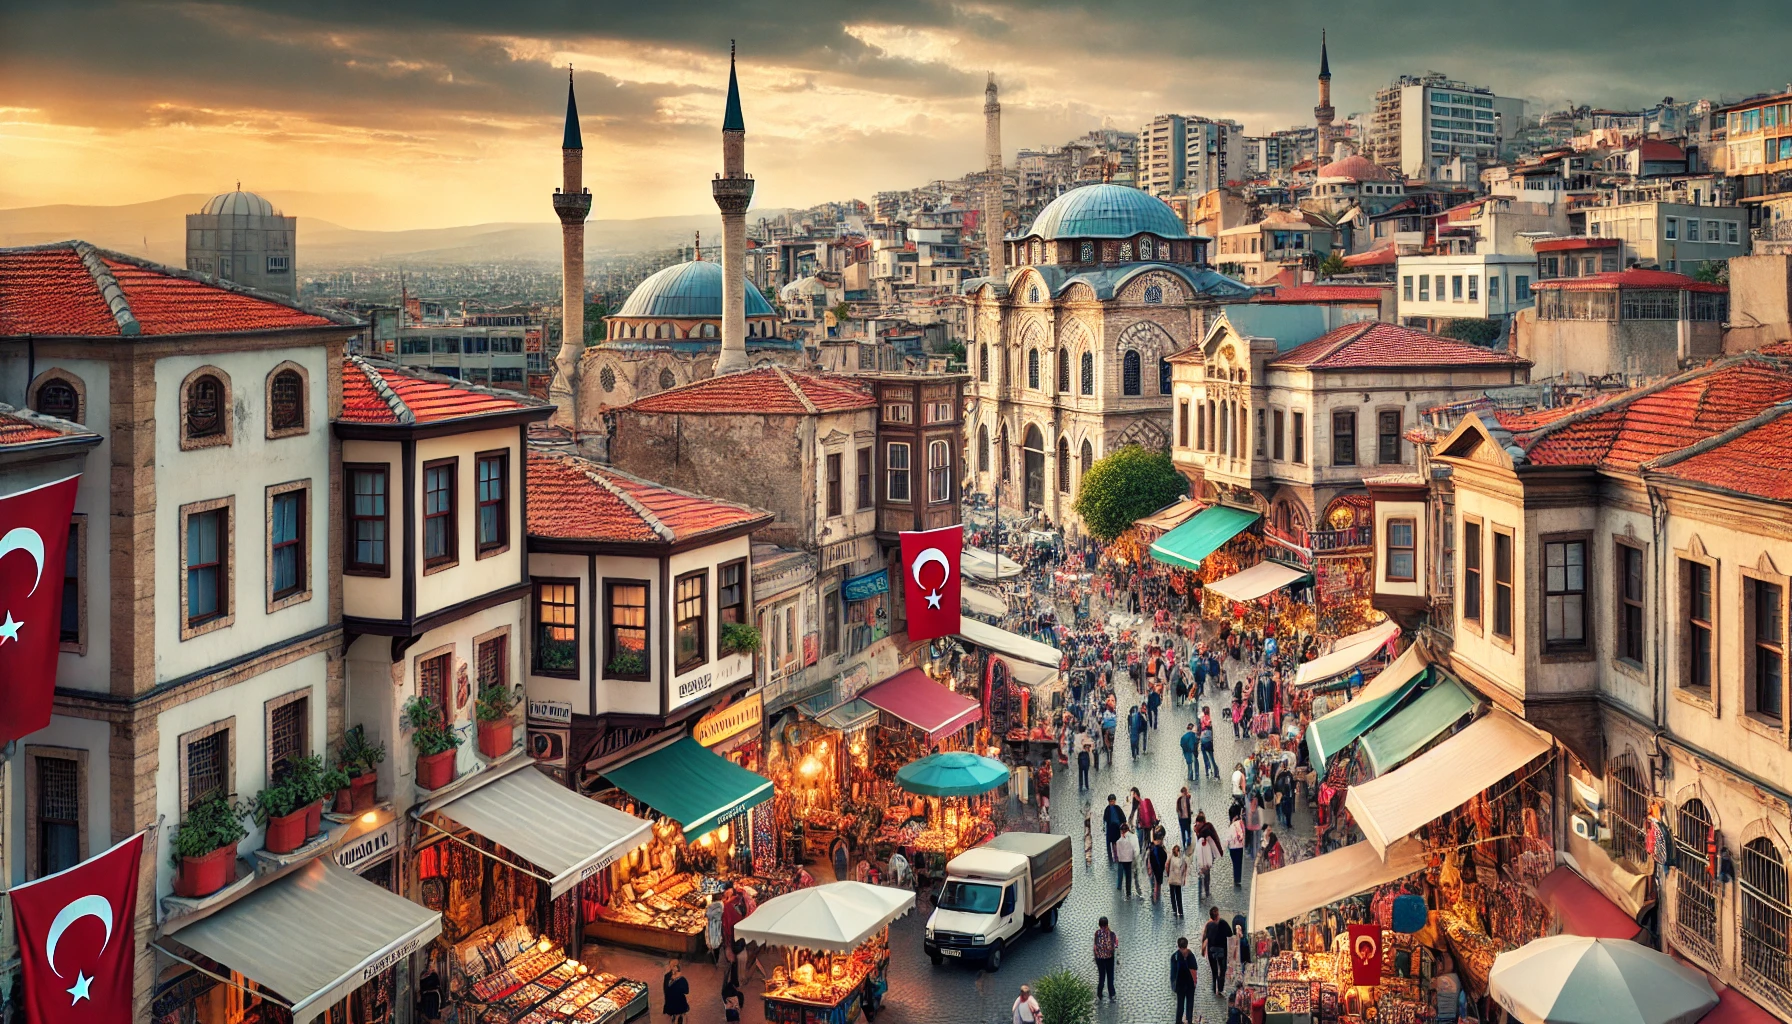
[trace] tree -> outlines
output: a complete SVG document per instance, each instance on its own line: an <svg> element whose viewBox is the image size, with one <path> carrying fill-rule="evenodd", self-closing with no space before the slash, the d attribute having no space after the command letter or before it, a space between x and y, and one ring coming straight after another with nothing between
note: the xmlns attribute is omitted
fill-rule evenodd
<svg viewBox="0 0 1792 1024"><path fill-rule="evenodd" d="M1343 273L1347 272L1348 268L1345 263L1343 257L1338 252L1331 252L1318 266L1316 272L1319 279L1328 279Z"/></svg>
<svg viewBox="0 0 1792 1024"><path fill-rule="evenodd" d="M1033 994L1040 1007L1040 1015L1047 1024L1090 1024L1094 1017L1094 990L1085 979L1068 969L1061 969L1038 978L1033 985Z"/></svg>
<svg viewBox="0 0 1792 1024"><path fill-rule="evenodd" d="M1126 446L1096 461L1084 474L1078 496L1073 507L1089 533L1104 542L1111 541L1137 520L1184 496L1187 491L1187 481L1175 468L1167 452L1148 450L1135 444Z"/></svg>
<svg viewBox="0 0 1792 1024"><path fill-rule="evenodd" d="M1701 262L1692 275L1695 280L1705 283L1718 284L1728 284L1728 260L1709 260Z"/></svg>
<svg viewBox="0 0 1792 1024"><path fill-rule="evenodd" d="M1501 332L1499 323L1488 319L1466 318L1455 318L1438 333L1446 337L1482 347L1490 347L1498 338Z"/></svg>
<svg viewBox="0 0 1792 1024"><path fill-rule="evenodd" d="M601 302L586 302L585 307L585 327L587 344L598 342L606 339L606 326L604 320L608 314L608 306Z"/></svg>
<svg viewBox="0 0 1792 1024"><path fill-rule="evenodd" d="M844 324L851 319L851 308L849 303L843 299L829 310L835 315L836 324Z"/></svg>

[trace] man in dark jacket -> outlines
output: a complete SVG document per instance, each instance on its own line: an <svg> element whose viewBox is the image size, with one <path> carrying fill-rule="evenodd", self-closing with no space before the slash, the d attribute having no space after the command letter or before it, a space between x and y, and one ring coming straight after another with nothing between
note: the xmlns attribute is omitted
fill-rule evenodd
<svg viewBox="0 0 1792 1024"><path fill-rule="evenodd" d="M1117 803L1117 795L1109 794L1102 818L1104 825L1109 864L1115 861L1115 845L1119 838L1126 823L1126 812Z"/></svg>
<svg viewBox="0 0 1792 1024"><path fill-rule="evenodd" d="M1186 937L1178 937L1177 949L1172 955L1170 966L1172 988L1176 996L1177 1006L1176 1024L1193 1024L1196 1019L1194 1004L1197 982L1199 959L1190 948Z"/></svg>
<svg viewBox="0 0 1792 1024"><path fill-rule="evenodd" d="M1189 781L1194 781L1193 768L1198 752L1198 736L1195 730L1195 724L1190 722L1180 740L1180 745L1186 768L1186 776Z"/></svg>

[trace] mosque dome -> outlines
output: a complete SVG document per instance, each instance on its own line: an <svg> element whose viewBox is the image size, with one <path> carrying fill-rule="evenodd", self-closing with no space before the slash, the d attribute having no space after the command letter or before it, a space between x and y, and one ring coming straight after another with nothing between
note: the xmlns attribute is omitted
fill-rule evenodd
<svg viewBox="0 0 1792 1024"><path fill-rule="evenodd" d="M1358 154L1352 154L1342 159L1327 164L1318 169L1317 176L1321 179L1332 178L1345 179L1353 181L1391 181L1395 178L1389 170Z"/></svg>
<svg viewBox="0 0 1792 1024"><path fill-rule="evenodd" d="M1190 238L1185 226L1168 205L1142 190L1128 186L1103 183L1076 188L1056 198L1041 211L1026 234L1044 239L1125 238L1144 233L1168 239Z"/></svg>
<svg viewBox="0 0 1792 1024"><path fill-rule="evenodd" d="M200 212L207 215L281 216L279 212L269 200L257 194L243 191L239 189L217 195L207 202Z"/></svg>
<svg viewBox="0 0 1792 1024"><path fill-rule="evenodd" d="M613 317L721 319L723 278L720 262L690 261L665 268L651 275L634 289ZM745 316L750 317L775 316L774 310L757 288L747 280L745 295Z"/></svg>

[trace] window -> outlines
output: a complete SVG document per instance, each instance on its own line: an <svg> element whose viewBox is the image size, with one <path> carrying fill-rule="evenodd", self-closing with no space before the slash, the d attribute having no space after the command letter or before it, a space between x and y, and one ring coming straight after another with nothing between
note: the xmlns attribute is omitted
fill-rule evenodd
<svg viewBox="0 0 1792 1024"><path fill-rule="evenodd" d="M1414 300L1414 279L1413 275L1404 275L1402 279L1402 297L1404 301L1410 302Z"/></svg>
<svg viewBox="0 0 1792 1024"><path fill-rule="evenodd" d="M904 424L913 423L913 409L912 404L905 402L884 404L884 422Z"/></svg>
<svg viewBox="0 0 1792 1024"><path fill-rule="evenodd" d="M290 270L290 257L269 255L266 259L266 272L270 274L284 274Z"/></svg>
<svg viewBox="0 0 1792 1024"><path fill-rule="evenodd" d="M1158 364L1158 380L1159 394L1168 395L1172 393L1173 387L1173 372L1172 367L1167 358L1160 358Z"/></svg>
<svg viewBox="0 0 1792 1024"><path fill-rule="evenodd" d="M1256 414L1254 454L1260 457L1265 454L1265 439L1266 435L1265 424L1265 409L1258 408Z"/></svg>
<svg viewBox="0 0 1792 1024"><path fill-rule="evenodd" d="M37 389L35 408L41 414L75 422L82 421L80 393L68 379L52 377L45 380Z"/></svg>
<svg viewBox="0 0 1792 1024"><path fill-rule="evenodd" d="M987 426L981 424L978 428L977 443L977 467L979 472L988 472L990 468L990 444Z"/></svg>
<svg viewBox="0 0 1792 1024"><path fill-rule="evenodd" d="M1735 245L1739 244L1739 223L1733 222L1726 222L1726 244Z"/></svg>
<svg viewBox="0 0 1792 1024"><path fill-rule="evenodd" d="M83 654L83 582L85 517L78 516L70 523L64 563L59 629L59 642L61 649Z"/></svg>
<svg viewBox="0 0 1792 1024"><path fill-rule="evenodd" d="M1086 241L1080 243L1079 254L1079 262L1086 263L1090 263L1094 262L1094 247L1092 242Z"/></svg>
<svg viewBox="0 0 1792 1024"><path fill-rule="evenodd" d="M1279 408L1272 411L1273 431L1273 460L1282 461L1285 457L1285 412Z"/></svg>
<svg viewBox="0 0 1792 1024"><path fill-rule="evenodd" d="M1710 565L1681 558L1679 562L1680 578L1682 665L1681 686L1710 695L1713 676L1713 569Z"/></svg>
<svg viewBox="0 0 1792 1024"><path fill-rule="evenodd" d="M1027 376L1029 389L1038 390L1040 386L1039 350L1029 349L1027 356Z"/></svg>
<svg viewBox="0 0 1792 1024"><path fill-rule="evenodd" d="M1415 538L1416 521L1408 518L1388 519L1386 526L1386 539L1387 561L1386 578L1390 581L1410 582L1415 580L1416 550Z"/></svg>
<svg viewBox="0 0 1792 1024"><path fill-rule="evenodd" d="M1141 357L1137 351L1128 350L1123 355L1123 369L1122 390L1124 396L1138 396L1142 394L1141 381Z"/></svg>
<svg viewBox="0 0 1792 1024"><path fill-rule="evenodd" d="M1532 298L1529 275L1519 274L1515 276L1514 290L1516 301L1527 301Z"/></svg>
<svg viewBox="0 0 1792 1024"><path fill-rule="evenodd" d="M1094 458L1092 444L1089 440L1085 440L1081 445L1080 454L1080 469L1081 473L1087 473L1092 465Z"/></svg>
<svg viewBox="0 0 1792 1024"><path fill-rule="evenodd" d="M424 521L423 550L426 570L453 564L457 557L457 530L455 510L455 494L457 478L457 458L449 458L424 463Z"/></svg>
<svg viewBox="0 0 1792 1024"><path fill-rule="evenodd" d="M1744 982L1772 993L1782 1005L1792 999L1792 952L1788 940L1792 933L1792 906L1788 906L1788 874L1783 858L1770 838L1763 836L1747 841L1741 852L1739 891L1741 900L1739 965Z"/></svg>
<svg viewBox="0 0 1792 1024"><path fill-rule="evenodd" d="M1685 223L1686 229L1686 240L1690 242L1698 242L1700 239L1700 223L1698 219L1694 218L1687 218Z"/></svg>
<svg viewBox="0 0 1792 1024"><path fill-rule="evenodd" d="M267 772L270 779L278 780L285 777L294 762L308 755L309 700L305 690L290 699L271 701L267 717Z"/></svg>
<svg viewBox="0 0 1792 1024"><path fill-rule="evenodd" d="M1383 465L1398 464L1402 461L1401 443L1402 439L1402 413L1398 410L1384 410L1377 414L1378 432L1378 462Z"/></svg>
<svg viewBox="0 0 1792 1024"><path fill-rule="evenodd" d="M1292 413L1293 455L1292 461L1296 464L1305 464L1305 431L1304 427L1305 417L1304 412L1296 411Z"/></svg>
<svg viewBox="0 0 1792 1024"><path fill-rule="evenodd" d="M1462 275L1453 275L1451 281L1451 297L1453 301L1462 301L1464 294L1463 286L1464 282Z"/></svg>
<svg viewBox="0 0 1792 1024"><path fill-rule="evenodd" d="M186 744L186 765L185 776L187 796L185 809L189 810L215 796L228 796L229 737L231 731L226 728L213 731Z"/></svg>
<svg viewBox="0 0 1792 1024"><path fill-rule="evenodd" d="M718 566L718 621L723 624L743 624L747 622L746 578L746 560L739 560Z"/></svg>
<svg viewBox="0 0 1792 1024"><path fill-rule="evenodd" d="M184 553L186 596L186 625L189 629L220 619L226 615L229 607L229 583L228 564L230 533L229 512L227 506L189 513L186 524L186 549Z"/></svg>
<svg viewBox="0 0 1792 1024"><path fill-rule="evenodd" d="M388 468L383 464L350 464L345 466L350 488L348 508L347 554L345 572L358 575L387 575L389 571L387 552L387 533L388 521L387 498Z"/></svg>
<svg viewBox="0 0 1792 1024"><path fill-rule="evenodd" d="M1784 698L1783 694L1785 654L1784 617L1784 588L1761 579L1745 578L1745 623L1748 654L1747 711L1753 715L1778 722L1784 717Z"/></svg>
<svg viewBox="0 0 1792 1024"><path fill-rule="evenodd" d="M1419 275L1418 280L1419 290L1418 301L1430 301L1430 275Z"/></svg>
<svg viewBox="0 0 1792 1024"><path fill-rule="evenodd" d="M1706 840L1714 823L1702 800L1693 798L1683 801L1676 814L1673 835L1675 844L1676 886L1674 937L1676 944L1688 949L1707 962L1716 963L1718 959L1718 883L1706 870L1707 855Z"/></svg>
<svg viewBox="0 0 1792 1024"><path fill-rule="evenodd" d="M508 508L508 471L509 453L505 451L478 453L476 460L477 546L480 557L500 551L508 546L509 513Z"/></svg>
<svg viewBox="0 0 1792 1024"><path fill-rule="evenodd" d="M29 874L33 877L43 877L72 867L81 861L81 764L76 758L37 755L30 758L36 774L35 811L38 840L35 864Z"/></svg>
<svg viewBox="0 0 1792 1024"><path fill-rule="evenodd" d="M1611 829L1613 852L1620 858L1633 864L1644 863L1646 856L1646 830L1649 819L1650 795L1644 784L1632 753L1628 752L1608 763L1606 803L1610 810L1609 825Z"/></svg>
<svg viewBox="0 0 1792 1024"><path fill-rule="evenodd" d="M189 383L186 392L186 405L184 413L185 440L201 440L227 437L227 394L220 377L212 374L202 374Z"/></svg>
<svg viewBox="0 0 1792 1024"><path fill-rule="evenodd" d="M989 371L989 347L985 342L978 346L978 374L980 383L989 383L990 378Z"/></svg>
<svg viewBox="0 0 1792 1024"><path fill-rule="evenodd" d="M1057 350L1056 373L1056 388L1059 393L1068 394L1071 390L1071 381L1070 377L1071 365L1067 349L1061 347Z"/></svg>
<svg viewBox="0 0 1792 1024"><path fill-rule="evenodd" d="M1181 400L1177 406L1177 445L1184 448L1188 447L1188 422L1190 403L1186 400Z"/></svg>
<svg viewBox="0 0 1792 1024"><path fill-rule="evenodd" d="M1500 297L1500 278L1496 276L1489 276L1487 279L1487 293L1489 301Z"/></svg>
<svg viewBox="0 0 1792 1024"><path fill-rule="evenodd" d="M681 674L700 666L707 661L706 595L707 570L701 570L678 577L675 582L675 617L674 640L675 671Z"/></svg>
<svg viewBox="0 0 1792 1024"><path fill-rule="evenodd" d="M952 497L952 472L950 451L948 443L942 440L935 440L928 443L928 500L935 503L949 501Z"/></svg>
<svg viewBox="0 0 1792 1024"><path fill-rule="evenodd" d="M1496 636L1509 641L1513 634L1514 599L1513 594L1513 540L1511 534L1495 529L1493 536L1493 581L1494 587L1493 632Z"/></svg>
<svg viewBox="0 0 1792 1024"><path fill-rule="evenodd" d="M1082 395L1089 396L1094 394L1094 374L1093 355L1089 352L1083 352L1080 358L1080 380L1081 386L1080 390Z"/></svg>
<svg viewBox="0 0 1792 1024"><path fill-rule="evenodd" d="M901 503L910 501L909 477L910 467L910 447L909 443L894 442L887 444L887 470L886 499L891 502Z"/></svg>
<svg viewBox="0 0 1792 1024"><path fill-rule="evenodd" d="M830 517L841 516L843 508L842 493L843 454L835 452L827 454L825 460L826 514Z"/></svg>
<svg viewBox="0 0 1792 1024"><path fill-rule="evenodd" d="M1356 466L1356 414L1354 410L1335 410L1332 415L1333 465L1338 466Z"/></svg>
<svg viewBox="0 0 1792 1024"><path fill-rule="evenodd" d="M307 590L308 562L306 555L306 507L308 503L308 491L302 487L271 495L270 503L269 530L269 548L270 600L277 601L297 595Z"/></svg>
<svg viewBox="0 0 1792 1024"><path fill-rule="evenodd" d="M822 653L826 655L837 655L840 648L841 615L842 613L839 590L830 589L824 592L822 634Z"/></svg>
<svg viewBox="0 0 1792 1024"><path fill-rule="evenodd" d="M610 579L605 581L603 676L610 678L645 680L650 676L648 610L649 584L643 580Z"/></svg>
<svg viewBox="0 0 1792 1024"><path fill-rule="evenodd" d="M1586 542L1582 540L1549 541L1544 544L1545 647L1552 650L1581 649L1586 646L1586 581L1587 575Z"/></svg>
<svg viewBox="0 0 1792 1024"><path fill-rule="evenodd" d="M481 689L489 686L508 687L508 634L500 632L496 637L476 642L475 657L477 687Z"/></svg>
<svg viewBox="0 0 1792 1024"><path fill-rule="evenodd" d="M1068 494L1071 490L1071 481L1072 477L1070 449L1068 440L1061 436L1058 443L1057 454L1058 488L1062 493Z"/></svg>
<svg viewBox="0 0 1792 1024"><path fill-rule="evenodd" d="M297 369L288 368L277 370L272 376L268 388L269 426L269 436L283 436L287 434L302 432L305 428L305 390L304 379Z"/></svg>
<svg viewBox="0 0 1792 1024"><path fill-rule="evenodd" d="M1678 218L1674 217L1665 217L1663 238L1666 240L1677 240L1678 236Z"/></svg>
<svg viewBox="0 0 1792 1024"><path fill-rule="evenodd" d="M1644 554L1640 548L1627 544L1619 543L1614 546L1614 557L1617 564L1617 657L1641 667L1643 661L1644 639L1643 629L1644 573Z"/></svg>
<svg viewBox="0 0 1792 1024"><path fill-rule="evenodd" d="M870 509L875 501L872 485L873 471L873 449L868 447L857 449L855 457L856 483L856 506L858 510ZM984 453L984 462L987 463L987 453ZM986 442L988 433L984 432L983 436Z"/></svg>
<svg viewBox="0 0 1792 1024"><path fill-rule="evenodd" d="M1474 302L1479 300L1479 275L1472 274L1467 276L1467 297L1469 301Z"/></svg>
<svg viewBox="0 0 1792 1024"><path fill-rule="evenodd" d="M535 637L534 672L539 675L572 678L578 677L578 620L577 583L570 579L535 579L534 584L534 605ZM640 671L645 672L644 660Z"/></svg>

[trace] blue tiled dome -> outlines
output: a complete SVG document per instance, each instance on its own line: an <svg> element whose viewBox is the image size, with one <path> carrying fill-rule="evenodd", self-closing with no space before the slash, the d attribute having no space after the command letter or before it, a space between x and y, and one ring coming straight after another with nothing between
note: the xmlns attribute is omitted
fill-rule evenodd
<svg viewBox="0 0 1792 1024"><path fill-rule="evenodd" d="M614 317L655 317L695 319L719 319L722 315L722 267L717 261L691 261L665 268L651 275L635 288ZM746 284L745 315L751 317L775 315L771 305L749 280Z"/></svg>
<svg viewBox="0 0 1792 1024"><path fill-rule="evenodd" d="M1024 237L1038 236L1046 240L1088 238L1124 238L1148 232L1159 237L1179 239L1189 237L1184 225L1167 204L1143 191L1129 186L1102 183L1076 188L1052 201L1040 213Z"/></svg>

